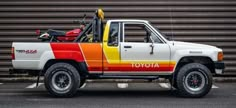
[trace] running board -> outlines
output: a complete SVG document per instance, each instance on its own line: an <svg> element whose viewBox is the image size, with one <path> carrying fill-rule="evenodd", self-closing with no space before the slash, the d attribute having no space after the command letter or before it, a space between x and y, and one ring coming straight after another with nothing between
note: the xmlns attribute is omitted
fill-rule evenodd
<svg viewBox="0 0 236 108"><path fill-rule="evenodd" d="M152 80L159 79L159 76L126 76L112 75L113 76L107 75L93 75L89 77L92 79L145 79Z"/></svg>

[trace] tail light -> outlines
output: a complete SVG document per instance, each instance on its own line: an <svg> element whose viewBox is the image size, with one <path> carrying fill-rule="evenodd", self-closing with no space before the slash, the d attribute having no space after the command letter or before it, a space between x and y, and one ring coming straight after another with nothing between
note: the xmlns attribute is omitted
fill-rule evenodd
<svg viewBox="0 0 236 108"><path fill-rule="evenodd" d="M40 35L40 30L36 30L36 35Z"/></svg>
<svg viewBox="0 0 236 108"><path fill-rule="evenodd" d="M14 48L13 46L11 51L12 59L13 61L15 59L15 55Z"/></svg>

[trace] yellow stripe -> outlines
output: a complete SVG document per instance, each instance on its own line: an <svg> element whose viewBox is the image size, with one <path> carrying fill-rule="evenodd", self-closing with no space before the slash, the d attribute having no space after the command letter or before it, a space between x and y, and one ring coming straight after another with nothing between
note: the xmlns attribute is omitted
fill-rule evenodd
<svg viewBox="0 0 236 108"><path fill-rule="evenodd" d="M108 62L108 63L113 64L118 64L120 61L120 55L119 50L117 46L108 46L108 39L110 26L108 23L105 28L103 42L103 47L106 58Z"/></svg>

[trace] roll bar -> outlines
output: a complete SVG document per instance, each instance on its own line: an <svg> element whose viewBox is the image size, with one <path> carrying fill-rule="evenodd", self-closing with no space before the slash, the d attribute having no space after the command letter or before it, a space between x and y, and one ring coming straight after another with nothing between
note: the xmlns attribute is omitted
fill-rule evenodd
<svg viewBox="0 0 236 108"><path fill-rule="evenodd" d="M104 13L102 9L99 9L95 11L95 14L92 21L87 25L86 26L84 30L83 29L82 33L80 33L74 41L74 42L78 42L83 36L86 36L86 33L92 30L93 32L93 42L101 42L103 37L103 22L102 22L104 18Z"/></svg>

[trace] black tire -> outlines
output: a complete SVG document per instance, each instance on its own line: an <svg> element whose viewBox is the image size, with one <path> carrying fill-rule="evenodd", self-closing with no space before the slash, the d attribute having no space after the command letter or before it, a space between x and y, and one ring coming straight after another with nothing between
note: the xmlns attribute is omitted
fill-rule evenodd
<svg viewBox="0 0 236 108"><path fill-rule="evenodd" d="M199 63L189 63L191 64L187 64L182 67L181 68L177 74L176 85L177 83L178 92L180 95L181 96L185 97L189 97L193 98L202 97L206 95L211 89L212 85L212 75L209 69L205 66Z"/></svg>
<svg viewBox="0 0 236 108"><path fill-rule="evenodd" d="M71 97L75 95L77 91L77 88L80 83L80 77L79 73L76 68L72 65L68 63L67 63L59 62L61 63L56 63L50 66L46 71L44 80L45 86L49 93L54 96L59 97ZM65 86L64 88L60 86Z"/></svg>

